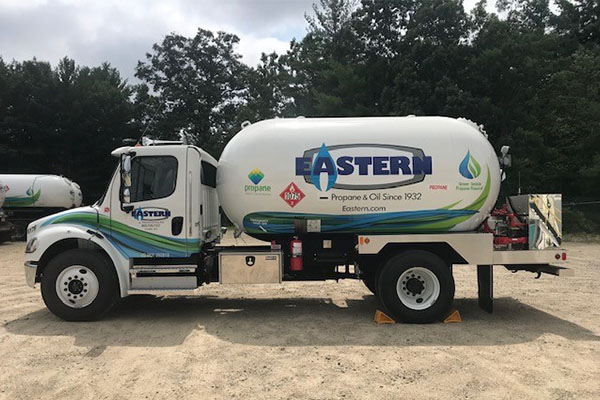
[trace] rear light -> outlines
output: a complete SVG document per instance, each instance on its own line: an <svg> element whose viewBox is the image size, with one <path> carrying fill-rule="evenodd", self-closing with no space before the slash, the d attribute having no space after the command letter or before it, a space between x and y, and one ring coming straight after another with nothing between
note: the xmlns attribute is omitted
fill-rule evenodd
<svg viewBox="0 0 600 400"><path fill-rule="evenodd" d="M558 253L555 254L555 259L558 260L561 258L561 255Z"/></svg>
<svg viewBox="0 0 600 400"><path fill-rule="evenodd" d="M562 255L562 260L565 261L566 261L567 257L567 253L565 252L563 252Z"/></svg>

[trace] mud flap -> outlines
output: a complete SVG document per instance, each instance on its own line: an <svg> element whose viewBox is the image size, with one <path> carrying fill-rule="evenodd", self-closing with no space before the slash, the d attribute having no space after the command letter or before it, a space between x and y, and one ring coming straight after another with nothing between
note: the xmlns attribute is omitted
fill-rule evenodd
<svg viewBox="0 0 600 400"><path fill-rule="evenodd" d="M478 265L477 268L478 292L478 306L489 313L493 312L493 265Z"/></svg>

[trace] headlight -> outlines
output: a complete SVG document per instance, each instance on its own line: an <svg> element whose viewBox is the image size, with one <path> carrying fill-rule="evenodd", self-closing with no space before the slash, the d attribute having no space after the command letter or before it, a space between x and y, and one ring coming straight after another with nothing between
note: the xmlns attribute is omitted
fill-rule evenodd
<svg viewBox="0 0 600 400"><path fill-rule="evenodd" d="M38 246L38 241L37 237L34 237L27 243L25 253L32 253L36 251Z"/></svg>

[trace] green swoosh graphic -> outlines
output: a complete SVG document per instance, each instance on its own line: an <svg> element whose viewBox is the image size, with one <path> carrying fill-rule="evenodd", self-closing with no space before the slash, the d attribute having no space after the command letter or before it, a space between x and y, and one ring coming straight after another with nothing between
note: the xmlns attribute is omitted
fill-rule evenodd
<svg viewBox="0 0 600 400"><path fill-rule="evenodd" d="M39 200L41 193L41 189L37 189L39 190L32 196L22 196L6 197L4 205L6 207L24 207L31 206Z"/></svg>
<svg viewBox="0 0 600 400"><path fill-rule="evenodd" d="M42 226L54 224L73 224L98 229L117 247L119 247L123 254L130 257L138 257L147 255L147 253L168 253L172 256L184 256L191 252L197 252L201 250L202 242L198 239L183 239L171 238L137 229L104 216L89 212L74 212L61 215L45 222Z"/></svg>
<svg viewBox="0 0 600 400"><path fill-rule="evenodd" d="M294 220L301 219L321 219L321 232L379 233L445 232L473 217L478 212L488 199L491 186L491 178L489 168L487 166L487 176L485 185L480 194L473 202L463 208L454 209L461 201L455 202L440 209L367 214L332 215L326 214L308 214L281 212L258 212L249 214L244 217L244 228L250 233L290 234L294 231Z"/></svg>

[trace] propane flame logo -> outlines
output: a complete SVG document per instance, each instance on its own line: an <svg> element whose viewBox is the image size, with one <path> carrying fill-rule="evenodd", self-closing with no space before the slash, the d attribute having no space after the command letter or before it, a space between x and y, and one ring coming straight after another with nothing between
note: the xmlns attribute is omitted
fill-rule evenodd
<svg viewBox="0 0 600 400"><path fill-rule="evenodd" d="M335 168L335 163L328 150L324 142L323 143L313 163L311 171L311 178L314 185L319 191L324 191L321 187L320 178L321 173L327 173L327 186L325 190L326 191L330 190L334 185L337 180L338 174L336 166Z"/></svg>
<svg viewBox="0 0 600 400"><path fill-rule="evenodd" d="M155 207L139 207L133 210L131 214L133 218L139 221L154 221L168 219L171 215L171 211L165 208Z"/></svg>
<svg viewBox="0 0 600 400"><path fill-rule="evenodd" d="M476 178L480 175L481 171L481 166L471 154L469 150L468 150L465 157L461 162L459 166L459 171L462 176L468 179L472 179Z"/></svg>

